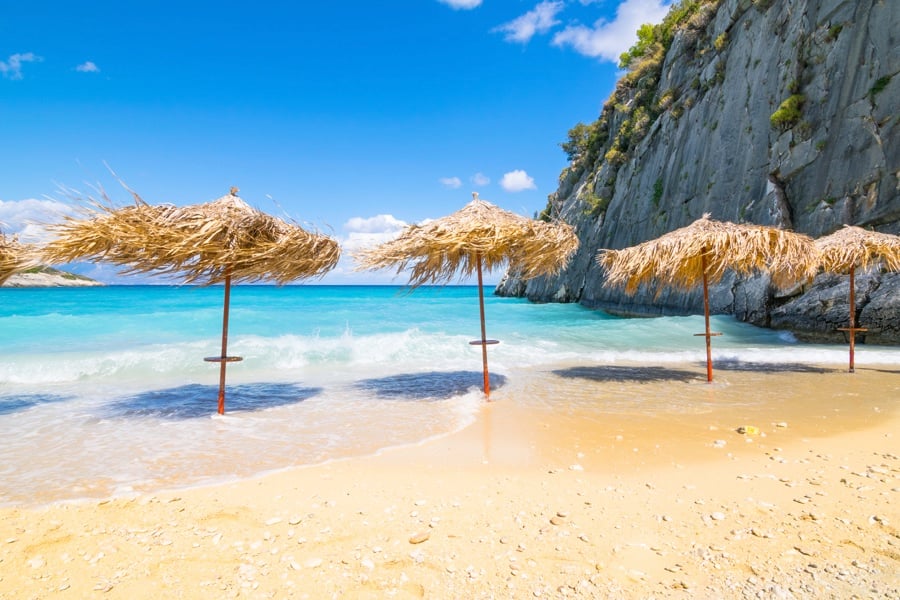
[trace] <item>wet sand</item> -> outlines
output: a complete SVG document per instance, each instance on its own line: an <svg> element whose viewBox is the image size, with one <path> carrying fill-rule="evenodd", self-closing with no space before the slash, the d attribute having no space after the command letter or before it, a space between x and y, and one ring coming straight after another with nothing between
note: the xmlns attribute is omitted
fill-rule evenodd
<svg viewBox="0 0 900 600"><path fill-rule="evenodd" d="M453 435L367 457L287 470L230 484L113 499L0 509L0 598L94 597L121 598L533 598L761 597L768 598L900 598L900 427L900 368L861 366L851 375L836 367L758 366L723 363L709 385L696 365L655 367L635 365L563 365L528 378L510 377L511 384L495 392L474 424Z"/></svg>

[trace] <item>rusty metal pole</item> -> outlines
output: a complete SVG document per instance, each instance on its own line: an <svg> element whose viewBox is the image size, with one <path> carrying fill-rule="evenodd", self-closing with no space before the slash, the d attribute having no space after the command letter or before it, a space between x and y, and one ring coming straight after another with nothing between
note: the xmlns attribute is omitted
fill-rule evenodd
<svg viewBox="0 0 900 600"><path fill-rule="evenodd" d="M712 383L713 379L712 369L711 350L710 313L709 309L708 288L707 265L706 251L705 248L702 255L703 283L704 311L705 317L705 334L706 346L707 368L707 381Z"/></svg>
<svg viewBox="0 0 900 600"><path fill-rule="evenodd" d="M849 372L854 374L855 370L854 358L856 326L855 328L855 282L854 265L851 265L849 275L849 327Z"/></svg>
<svg viewBox="0 0 900 600"><path fill-rule="evenodd" d="M484 306L483 281L482 270L482 261L481 252L476 253L478 287L479 291L479 301L481 328L481 343L483 363L483 382L485 395L489 400L490 394L489 372L488 370L487 349L488 341L486 338L485 313Z"/></svg>

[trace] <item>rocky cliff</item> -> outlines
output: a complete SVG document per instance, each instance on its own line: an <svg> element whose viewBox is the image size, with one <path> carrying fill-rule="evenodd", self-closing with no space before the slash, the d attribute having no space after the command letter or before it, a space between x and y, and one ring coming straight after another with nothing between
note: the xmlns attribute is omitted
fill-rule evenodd
<svg viewBox="0 0 900 600"><path fill-rule="evenodd" d="M509 272L498 287L497 294L525 296L535 301L576 302L617 313L641 315L697 313L702 307L700 294L642 290L632 297L607 286L594 257L600 248L622 248L652 239L710 213L714 219L779 226L818 237L849 223L889 233L900 231L900 0L683 0L675 5L664 23L640 30L638 43L622 58L628 69L594 123L573 127L563 147L571 159L543 216L559 217L575 226L582 246L562 274L524 282ZM847 322L847 279L822 274L812 286L777 295L762 276L743 281L730 277L713 289L714 309L760 325L791 329L808 339L835 339L834 328ZM900 278L867 273L858 280L857 315L872 324L867 342L900 343Z"/></svg>

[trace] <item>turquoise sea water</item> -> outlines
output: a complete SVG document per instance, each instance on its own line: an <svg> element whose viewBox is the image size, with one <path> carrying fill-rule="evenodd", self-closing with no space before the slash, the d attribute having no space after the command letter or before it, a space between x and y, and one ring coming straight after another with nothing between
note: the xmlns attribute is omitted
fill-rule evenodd
<svg viewBox="0 0 900 600"><path fill-rule="evenodd" d="M0 504L36 503L218 481L291 466L363 454L448 433L470 423L482 400L480 348L467 344L479 336L477 287L461 286L409 290L392 286L235 286L232 291L228 353L245 359L229 366L225 416L215 415L219 366L202 361L221 352L222 287L114 286L100 288L0 289ZM703 339L692 335L703 330L702 317L619 319L575 305L539 304L487 295L487 336L502 341L489 349L494 399L503 399L508 390L524 390L522 382L563 365L692 363L701 377L705 355ZM847 347L799 344L786 334L756 328L727 317L714 317L713 328L725 334L713 340L715 361L847 364ZM856 362L900 364L900 348L860 347ZM518 392L514 401L529 401Z"/></svg>

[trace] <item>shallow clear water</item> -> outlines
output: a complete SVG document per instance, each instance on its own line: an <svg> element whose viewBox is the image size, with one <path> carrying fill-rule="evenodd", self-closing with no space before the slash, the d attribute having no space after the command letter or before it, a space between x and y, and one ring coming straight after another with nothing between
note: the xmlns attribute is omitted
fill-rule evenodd
<svg viewBox="0 0 900 600"><path fill-rule="evenodd" d="M480 348L467 343L480 337L477 288L463 285L410 291L396 286L235 286L231 295L229 353L245 360L228 366L225 416L216 415L218 366L202 360L221 353L222 287L112 286L102 288L0 289L0 504L42 502L225 480L279 468L363 454L448 433L470 423L482 401ZM515 400L556 398L547 375L558 364L598 365L698 363L705 359L702 317L620 319L575 305L539 304L488 295L485 299L488 337L502 341L489 349L492 385L498 398L505 388L530 391ZM714 317L713 328L725 334L713 340L715 361L844 365L848 357L846 347L798 344L790 336L742 324L729 317ZM863 347L858 353L857 363L900 364L900 349Z"/></svg>

